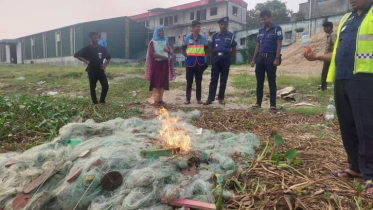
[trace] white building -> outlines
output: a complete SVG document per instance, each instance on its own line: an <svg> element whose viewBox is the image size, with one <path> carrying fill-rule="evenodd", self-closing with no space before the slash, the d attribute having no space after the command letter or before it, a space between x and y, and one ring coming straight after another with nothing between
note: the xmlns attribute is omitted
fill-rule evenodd
<svg viewBox="0 0 373 210"><path fill-rule="evenodd" d="M149 29L149 39L151 39L154 29L159 25L164 26L167 35L171 46L172 46L177 54L177 61L181 64L184 60L184 56L181 55L180 51L183 39L186 35L191 33L191 22L194 20L199 20L202 24L202 33L207 36L211 35L219 30L218 20L224 17L230 17L229 26L228 30L232 32L245 29L246 25L246 19L247 3L242 0L200 0L198 1L169 8L157 8L150 10L146 13L132 16L130 18L140 23Z"/></svg>

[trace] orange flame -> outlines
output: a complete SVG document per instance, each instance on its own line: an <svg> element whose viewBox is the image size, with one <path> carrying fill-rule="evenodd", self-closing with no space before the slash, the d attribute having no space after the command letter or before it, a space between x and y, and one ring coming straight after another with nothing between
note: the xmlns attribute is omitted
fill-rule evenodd
<svg viewBox="0 0 373 210"><path fill-rule="evenodd" d="M186 135L185 131L178 126L177 123L179 119L178 117L171 117L165 108L161 108L161 109L157 111L157 113L162 121L162 128L159 132L160 138L160 145L164 148L180 148L182 153L183 152L187 152L191 149L191 145L190 136Z"/></svg>

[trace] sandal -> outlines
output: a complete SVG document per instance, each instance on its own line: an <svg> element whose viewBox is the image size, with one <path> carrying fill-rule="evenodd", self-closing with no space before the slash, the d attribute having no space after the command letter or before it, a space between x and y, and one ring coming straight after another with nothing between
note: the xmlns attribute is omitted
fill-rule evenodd
<svg viewBox="0 0 373 210"><path fill-rule="evenodd" d="M158 104L158 106L166 106L167 104L163 101L159 101Z"/></svg>
<svg viewBox="0 0 373 210"><path fill-rule="evenodd" d="M276 106L272 106L271 105L270 110L275 111L277 111L277 107Z"/></svg>
<svg viewBox="0 0 373 210"><path fill-rule="evenodd" d="M331 172L335 177L340 178L362 178L362 176L358 176L351 174L351 173L344 170L343 170L339 172L335 171L336 170L331 169ZM346 177L341 177L337 175L339 174L345 174L348 176ZM373 188L373 185L372 186Z"/></svg>
<svg viewBox="0 0 373 210"><path fill-rule="evenodd" d="M156 106L159 104L155 102L146 101L146 104L152 106Z"/></svg>
<svg viewBox="0 0 373 210"><path fill-rule="evenodd" d="M364 182L363 185L365 187L365 191L367 194L368 189L369 189L373 188L373 184L371 181L370 183ZM372 197L373 193L371 193L367 195L371 195Z"/></svg>
<svg viewBox="0 0 373 210"><path fill-rule="evenodd" d="M261 107L261 105L257 104L256 104L251 107L255 109L260 109Z"/></svg>

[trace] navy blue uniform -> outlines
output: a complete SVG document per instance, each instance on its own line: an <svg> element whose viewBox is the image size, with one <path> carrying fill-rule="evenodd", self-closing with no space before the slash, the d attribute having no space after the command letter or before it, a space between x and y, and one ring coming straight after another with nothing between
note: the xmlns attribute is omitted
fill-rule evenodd
<svg viewBox="0 0 373 210"><path fill-rule="evenodd" d="M277 67L273 65L276 58L277 46L277 40L283 40L282 28L277 25L272 24L271 28L267 31L263 26L259 31L259 33L256 41L260 44L259 54L256 60L256 70L255 70L257 82L257 104L261 105L263 96L263 89L265 77L265 73L267 73L268 80L270 91L270 106L276 106L276 96L277 92L276 79L276 73Z"/></svg>
<svg viewBox="0 0 373 210"><path fill-rule="evenodd" d="M219 79L220 74L220 85L218 97L218 100L224 100L225 91L229 73L229 69L231 64L231 60L230 55L233 47L237 47L237 43L235 40L235 35L228 31L224 35L220 32L214 33L209 42L209 46L213 47L214 56L212 62L211 76L211 80L209 88L209 92L208 101L214 101L216 96L217 87Z"/></svg>
<svg viewBox="0 0 373 210"><path fill-rule="evenodd" d="M373 78L373 74L361 73L353 74L354 67L355 63L356 41L358 30L369 9L369 7L359 15L355 11L344 24L339 35L339 44L337 48L335 60L336 67L335 96L336 109L338 117L344 147L348 156L349 169L355 172L363 174L364 180L373 180L373 124L372 120L373 106L373 90L372 86Z"/></svg>

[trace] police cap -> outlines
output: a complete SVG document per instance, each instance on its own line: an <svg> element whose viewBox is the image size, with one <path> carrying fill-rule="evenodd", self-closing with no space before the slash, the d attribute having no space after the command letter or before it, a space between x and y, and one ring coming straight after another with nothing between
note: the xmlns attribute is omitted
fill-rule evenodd
<svg viewBox="0 0 373 210"><path fill-rule="evenodd" d="M223 17L225 18L221 18L217 23L228 23L229 21L229 17Z"/></svg>

